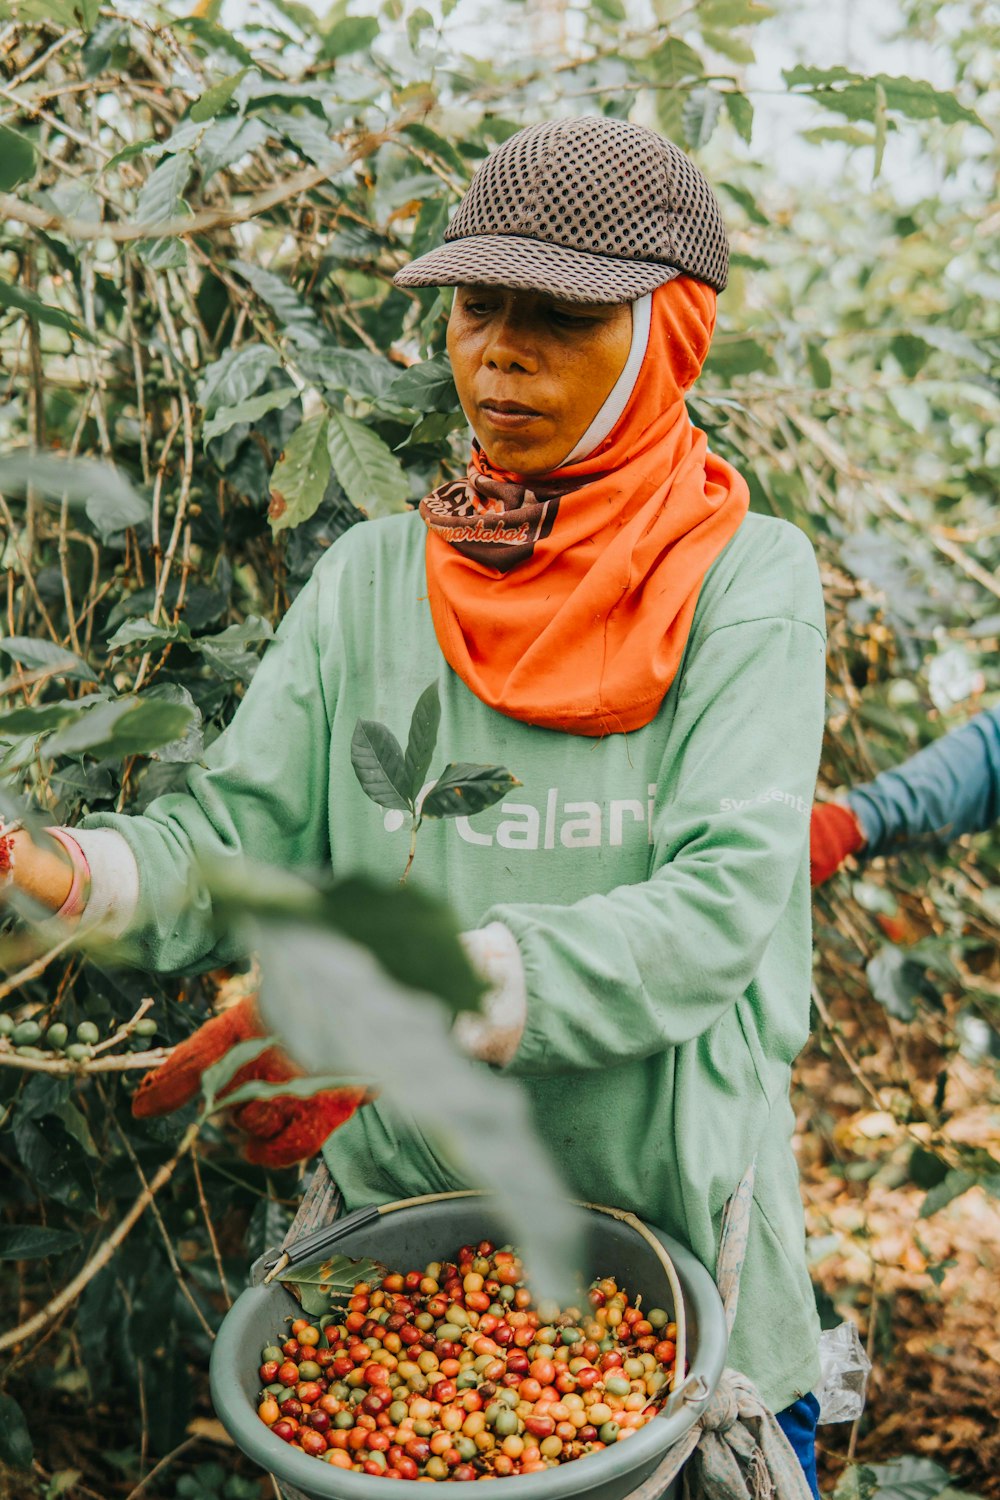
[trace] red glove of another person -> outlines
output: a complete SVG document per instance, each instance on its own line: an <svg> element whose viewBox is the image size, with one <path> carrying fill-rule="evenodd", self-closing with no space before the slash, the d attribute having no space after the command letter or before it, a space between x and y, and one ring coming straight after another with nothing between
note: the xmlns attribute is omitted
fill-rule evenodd
<svg viewBox="0 0 1000 1500"><path fill-rule="evenodd" d="M833 802L813 805L810 824L810 864L811 886L818 886L831 877L848 856L859 851L866 842L865 835L853 810L845 804Z"/></svg>
<svg viewBox="0 0 1000 1500"><path fill-rule="evenodd" d="M373 1095L367 1088L357 1087L325 1091L308 1098L284 1096L241 1104L232 1113L234 1124L250 1138L243 1150L247 1160L255 1164L278 1169L315 1156L329 1135ZM138 1118L168 1114L190 1102L200 1091L202 1074L237 1043L265 1036L252 997L247 997L203 1025L173 1051L169 1059L143 1077L133 1098L132 1113ZM220 1093L220 1098L252 1080L280 1084L304 1075L277 1047L271 1047L240 1070Z"/></svg>

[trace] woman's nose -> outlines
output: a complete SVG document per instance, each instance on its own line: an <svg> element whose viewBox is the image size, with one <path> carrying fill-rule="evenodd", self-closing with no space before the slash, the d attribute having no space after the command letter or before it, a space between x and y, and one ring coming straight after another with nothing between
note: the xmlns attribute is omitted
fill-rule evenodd
<svg viewBox="0 0 1000 1500"><path fill-rule="evenodd" d="M483 362L487 367L505 373L516 371L531 374L538 370L538 356L533 341L523 324L507 317L492 328L483 353Z"/></svg>

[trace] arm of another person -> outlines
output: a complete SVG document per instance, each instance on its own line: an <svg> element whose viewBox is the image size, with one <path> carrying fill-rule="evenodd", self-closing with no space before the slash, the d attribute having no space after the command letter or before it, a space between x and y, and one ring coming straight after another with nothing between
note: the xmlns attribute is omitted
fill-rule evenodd
<svg viewBox="0 0 1000 1500"><path fill-rule="evenodd" d="M870 782L852 788L845 799L861 824L867 857L883 854L904 843L924 839L950 840L962 834L987 830L1000 818L1000 705L977 715L907 759L898 767L881 772Z"/></svg>
<svg viewBox="0 0 1000 1500"><path fill-rule="evenodd" d="M655 819L651 878L568 904L502 904L485 914L484 932L498 922L515 935L527 988L527 1020L510 1070L525 1075L603 1068L650 1055L699 1035L746 992L807 858L808 821L818 767L824 718L825 640L819 627L798 618L761 618L722 626L709 633L687 663L670 738L672 792Z"/></svg>
<svg viewBox="0 0 1000 1500"><path fill-rule="evenodd" d="M228 938L217 942L209 894L195 872L198 859L246 859L315 871L329 863L328 811L329 727L319 624L320 583L315 574L289 609L230 724L188 774L186 791L157 797L141 815L95 813L70 830L83 849L91 869L91 888L84 920L106 915L109 931L120 937L122 956L148 969L162 972L199 971L232 960L241 951Z"/></svg>

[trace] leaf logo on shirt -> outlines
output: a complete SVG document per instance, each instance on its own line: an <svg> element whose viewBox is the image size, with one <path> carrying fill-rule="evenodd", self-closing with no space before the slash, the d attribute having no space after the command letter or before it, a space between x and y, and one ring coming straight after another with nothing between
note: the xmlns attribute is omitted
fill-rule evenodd
<svg viewBox="0 0 1000 1500"><path fill-rule="evenodd" d="M389 727L377 721L359 718L352 738L350 759L363 792L379 806L410 813L411 834L408 858L400 883L405 882L415 857L417 834L424 818L469 817L497 803L522 782L502 766L462 762L449 763L417 804L434 753L440 722L440 703L437 683L432 683L420 696L413 712L405 752Z"/></svg>

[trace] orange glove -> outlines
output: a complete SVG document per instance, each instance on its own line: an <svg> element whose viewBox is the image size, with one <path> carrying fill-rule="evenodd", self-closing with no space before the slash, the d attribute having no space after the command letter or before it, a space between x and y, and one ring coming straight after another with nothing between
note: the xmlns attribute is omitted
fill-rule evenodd
<svg viewBox="0 0 1000 1500"><path fill-rule="evenodd" d="M278 1169L315 1156L329 1135L373 1095L364 1087L328 1090L307 1098L283 1096L241 1104L232 1113L233 1122L250 1138L243 1150L247 1160L255 1164ZM248 997L210 1020L176 1048L163 1064L143 1076L132 1100L132 1113L138 1118L168 1114L190 1102L200 1091L202 1074L237 1043L265 1036L252 997ZM221 1098L251 1080L280 1084L303 1075L277 1047L271 1047L239 1070L220 1093Z"/></svg>
<svg viewBox="0 0 1000 1500"><path fill-rule="evenodd" d="M865 835L853 810L844 803L826 803L813 805L810 824L810 870L812 887L818 886L831 877L849 855L858 852L866 843Z"/></svg>

